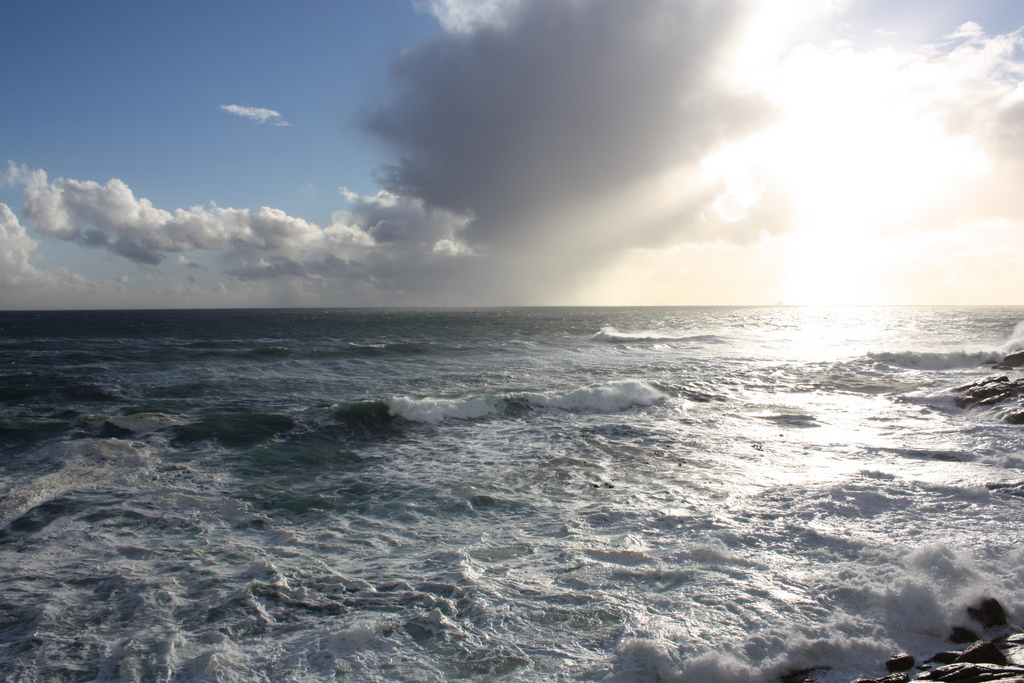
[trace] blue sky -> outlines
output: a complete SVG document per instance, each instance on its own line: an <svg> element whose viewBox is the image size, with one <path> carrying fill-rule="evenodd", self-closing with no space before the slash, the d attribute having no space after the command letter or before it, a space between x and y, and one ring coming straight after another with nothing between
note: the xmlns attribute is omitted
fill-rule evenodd
<svg viewBox="0 0 1024 683"><path fill-rule="evenodd" d="M735 1L487 0L315 2L76 2L0 0L0 160L6 170L0 193L0 308L554 304L962 303L1024 303L1024 215L1016 200L1024 159L1021 92L1024 2Z"/></svg>
<svg viewBox="0 0 1024 683"><path fill-rule="evenodd" d="M271 205L324 223L338 204L337 186L345 184L360 192L376 191L371 175L381 159L380 144L353 129L352 119L382 94L390 58L408 46L442 34L435 18L400 0L377 2L115 2L4 1L0 6L4 97L0 105L4 157L60 176L86 179L124 178L138 194L165 208L213 202L233 206ZM217 108L230 103L279 110L291 127L256 126Z"/></svg>

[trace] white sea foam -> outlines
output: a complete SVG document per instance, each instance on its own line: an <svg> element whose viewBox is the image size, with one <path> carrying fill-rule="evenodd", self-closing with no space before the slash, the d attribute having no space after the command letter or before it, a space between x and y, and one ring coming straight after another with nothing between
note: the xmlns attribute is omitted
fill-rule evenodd
<svg viewBox="0 0 1024 683"><path fill-rule="evenodd" d="M964 348L940 351L893 351L868 352L868 358L905 367L927 370L939 370L980 367L1000 363L1007 354L1024 350L1024 321L1017 324L1009 339L999 347Z"/></svg>
<svg viewBox="0 0 1024 683"><path fill-rule="evenodd" d="M1004 346L1004 351L1007 353L1024 350L1024 320L1016 325L1014 330L1010 338Z"/></svg>
<svg viewBox="0 0 1024 683"><path fill-rule="evenodd" d="M634 380L624 380L563 391L510 393L502 396L428 397L419 398L407 396L394 397L387 401L389 413L412 421L435 424L449 419L464 420L477 419L500 412L511 401L525 403L536 408L583 412L613 413L636 407L652 405L666 398L665 393L646 382Z"/></svg>
<svg viewBox="0 0 1024 683"><path fill-rule="evenodd" d="M643 341L666 342L677 341L700 342L711 342L718 343L722 340L714 335L694 335L675 330L650 330L622 331L610 326L606 326L589 338L595 341L616 342L632 342Z"/></svg>
<svg viewBox="0 0 1024 683"><path fill-rule="evenodd" d="M647 382L636 380L624 380L606 384L594 385L564 392L525 393L520 396L532 405L545 408L554 408L573 411L619 412L634 407L652 405L666 398L667 395Z"/></svg>
<svg viewBox="0 0 1024 683"><path fill-rule="evenodd" d="M1006 353L994 350L957 350L942 352L919 352L915 351L893 352L869 352L868 356L876 361L907 367L925 370L940 370L977 367L1000 362Z"/></svg>
<svg viewBox="0 0 1024 683"><path fill-rule="evenodd" d="M497 412L500 399L494 397L474 396L453 398L437 397L416 398L408 396L400 396L387 400L389 413L415 422L438 423L448 419L458 419L463 420L480 418Z"/></svg>
<svg viewBox="0 0 1024 683"><path fill-rule="evenodd" d="M142 471L150 469L156 462L143 447L115 439L85 439L63 443L59 448L62 454L63 466L58 471L38 477L9 491L0 503L0 528L34 508L69 491L91 489L106 485L115 486L132 483Z"/></svg>

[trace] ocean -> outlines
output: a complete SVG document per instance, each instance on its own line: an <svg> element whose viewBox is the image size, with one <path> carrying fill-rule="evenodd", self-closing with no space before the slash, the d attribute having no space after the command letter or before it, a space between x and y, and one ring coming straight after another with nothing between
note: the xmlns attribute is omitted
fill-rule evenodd
<svg viewBox="0 0 1024 683"><path fill-rule="evenodd" d="M961 410L951 389L996 373L990 365L1024 346L1024 308L683 308L344 309L0 313L0 678L9 681L774 681L791 670L828 666L818 680L842 682L885 675L884 660L901 649L922 658L944 648L950 627L967 623L966 608L984 596L997 598L1014 623L1024 622L1024 426L1008 424L999 408Z"/></svg>

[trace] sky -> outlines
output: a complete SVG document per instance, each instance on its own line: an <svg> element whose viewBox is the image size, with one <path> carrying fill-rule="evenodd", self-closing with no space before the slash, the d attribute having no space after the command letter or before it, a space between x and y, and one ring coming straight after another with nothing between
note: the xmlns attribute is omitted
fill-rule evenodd
<svg viewBox="0 0 1024 683"><path fill-rule="evenodd" d="M1013 0L366 0L242 1L0 0L0 309L75 309L398 306L939 304L1024 305L1024 3Z"/></svg>

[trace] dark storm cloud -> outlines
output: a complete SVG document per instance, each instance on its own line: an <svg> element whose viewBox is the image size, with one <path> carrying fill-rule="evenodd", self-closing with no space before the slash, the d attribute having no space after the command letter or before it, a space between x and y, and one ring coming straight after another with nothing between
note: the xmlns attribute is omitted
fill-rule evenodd
<svg viewBox="0 0 1024 683"><path fill-rule="evenodd" d="M503 26L453 34L406 52L393 64L396 97L364 118L366 128L393 144L405 156L381 172L382 185L395 194L420 198L429 206L475 216L465 235L470 244L500 245L531 240L552 229L586 234L586 227L568 221L554 228L544 218L573 204L603 201L608 195L681 164L697 162L716 147L766 124L771 112L763 100L733 92L722 76L724 58L742 19L742 5L726 1L704 2L591 0L555 2L526 0ZM693 213L678 221L682 230Z"/></svg>
<svg viewBox="0 0 1024 683"><path fill-rule="evenodd" d="M456 215L449 211L426 206L422 200L412 197L401 197L385 191L369 196L363 196L344 190L349 206L347 210L336 213L333 217L336 226L345 226L344 235L349 241L358 242L370 240L377 245L391 245L395 247L408 247L418 244L422 246L432 247L440 240L457 239L470 217Z"/></svg>

